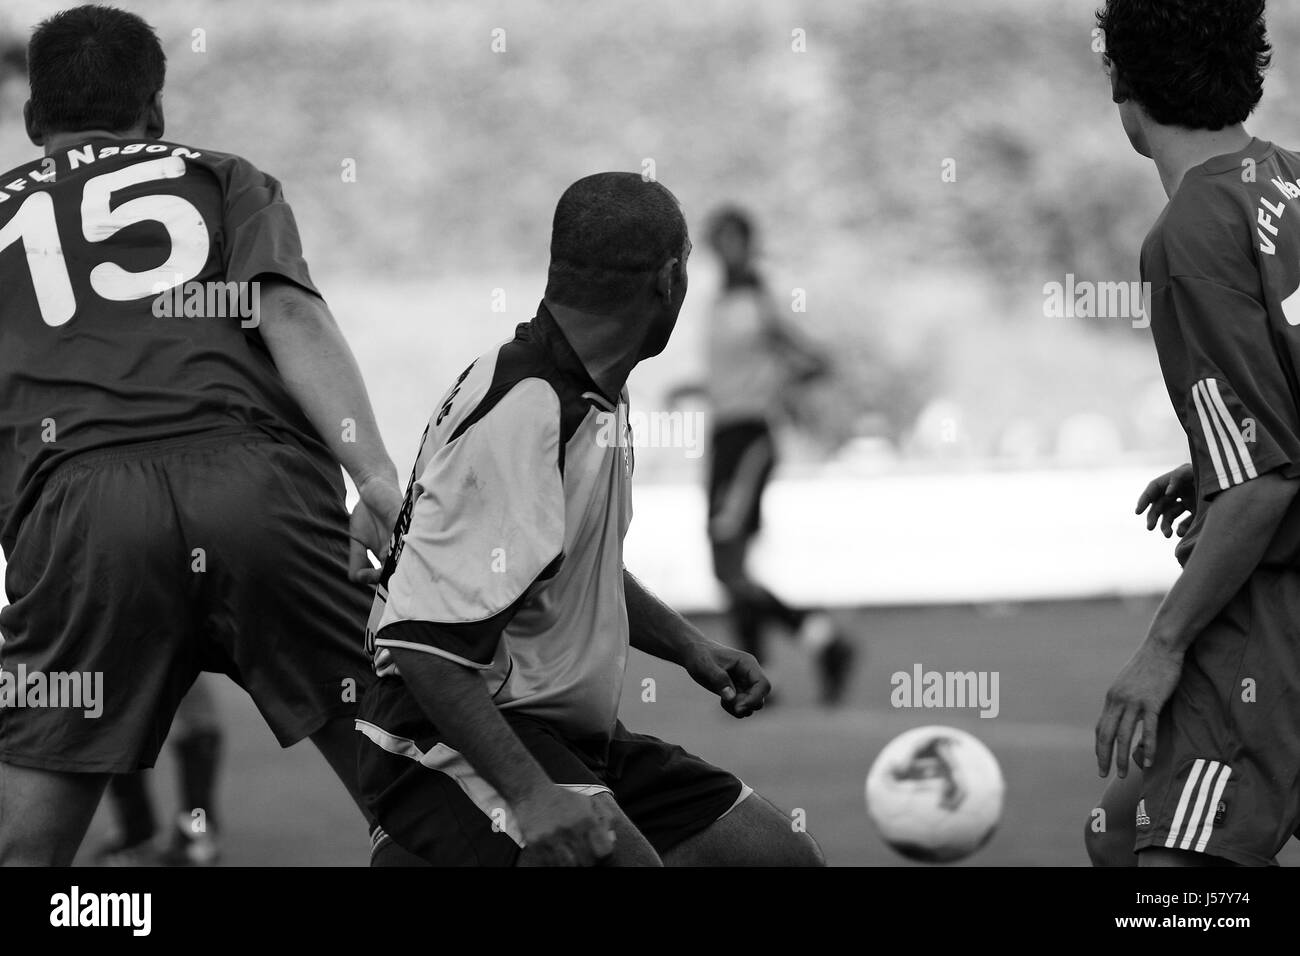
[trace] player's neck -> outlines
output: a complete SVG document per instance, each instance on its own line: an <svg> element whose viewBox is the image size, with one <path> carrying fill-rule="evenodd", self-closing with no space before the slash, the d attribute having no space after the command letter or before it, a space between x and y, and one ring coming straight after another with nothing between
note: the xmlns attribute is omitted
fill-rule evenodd
<svg viewBox="0 0 1300 956"><path fill-rule="evenodd" d="M145 138L145 131L143 127L122 131L113 131L97 129L51 133L45 136L43 144L44 154L48 156L58 151L79 145L93 139L138 139Z"/></svg>
<svg viewBox="0 0 1300 956"><path fill-rule="evenodd" d="M1192 130L1184 128L1151 124L1146 133L1149 152L1159 172L1167 196L1172 198L1189 170L1215 157L1238 152L1247 146L1252 138L1241 123L1218 130Z"/></svg>
<svg viewBox="0 0 1300 956"><path fill-rule="evenodd" d="M649 324L640 306L619 310L592 312L544 300L547 308L593 380L607 397L617 399L638 359L649 329Z"/></svg>

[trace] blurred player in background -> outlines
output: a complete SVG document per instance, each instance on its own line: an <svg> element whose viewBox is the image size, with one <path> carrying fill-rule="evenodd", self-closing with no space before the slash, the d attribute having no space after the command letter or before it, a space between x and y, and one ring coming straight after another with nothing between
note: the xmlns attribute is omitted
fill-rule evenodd
<svg viewBox="0 0 1300 956"><path fill-rule="evenodd" d="M1268 865L1300 823L1300 641L1300 389L1300 154L1252 137L1242 125L1259 102L1270 54L1261 0L1110 0L1099 13L1114 101L1134 150L1153 161L1169 200L1142 246L1141 273L1151 290L1151 328L1168 392L1188 439L1191 463L1152 481L1137 505L1167 536L1185 512L1175 553L1183 570L1153 618L1147 636L1108 691L1096 731L1097 761L1103 777L1114 762L1117 772L1086 832L1089 853L1098 865Z"/></svg>
<svg viewBox="0 0 1300 956"><path fill-rule="evenodd" d="M727 596L733 627L739 646L763 662L765 629L774 624L796 638L815 658L822 702L833 705L841 701L855 651L826 612L790 607L750 573L747 561L750 547L761 528L762 497L778 461L774 425L785 420L799 424L797 394L802 387L828 374L829 363L824 354L785 320L756 267L756 230L750 214L736 207L722 207L711 216L707 228L707 240L723 266L723 286L711 309L706 334L707 383L676 388L668 400L674 403L689 394L703 394L710 404L712 419L708 473L708 530L714 571Z"/></svg>
<svg viewBox="0 0 1300 956"><path fill-rule="evenodd" d="M566 189L554 212L548 285L534 320L518 326L514 339L470 363L429 420L377 594L367 635L381 678L363 701L358 728L371 742L362 752L362 783L382 829L372 861L383 866L393 845L439 865L725 865L817 865L823 860L810 836L792 831L790 819L731 774L661 740L629 731L617 717L630 646L680 666L738 718L760 709L770 687L753 656L705 639L695 627L648 592L623 566L623 539L631 520L632 443L627 423L627 378L635 366L665 349L686 293L690 241L678 202L665 187L633 173L603 173L584 178Z"/></svg>
<svg viewBox="0 0 1300 956"><path fill-rule="evenodd" d="M55 15L36 28L27 51L31 96L24 110L30 138L45 154L6 173L0 190L0 538L6 554L8 606L0 611L0 663L6 671L102 678L102 714L66 707L0 707L0 863L65 864L73 859L110 776L152 767L178 705L201 670L225 672L247 690L283 747L309 736L356 797L355 708L372 672L356 641L369 603L361 581L374 581L365 549L380 553L401 501L395 469L383 446L355 359L308 274L293 216L277 181L240 157L162 142L165 56L153 29L133 13L84 5ZM361 493L349 527L340 464Z"/></svg>
<svg viewBox="0 0 1300 956"><path fill-rule="evenodd" d="M119 833L116 839L96 853L96 861L105 866L141 866L145 865L200 866L216 864L220 855L217 839L218 816L215 802L222 733L212 675L201 674L178 706L168 740L176 762L180 809L165 846L160 849L153 844L157 833L157 817L150 791L150 770L112 776L106 793L116 816Z"/></svg>

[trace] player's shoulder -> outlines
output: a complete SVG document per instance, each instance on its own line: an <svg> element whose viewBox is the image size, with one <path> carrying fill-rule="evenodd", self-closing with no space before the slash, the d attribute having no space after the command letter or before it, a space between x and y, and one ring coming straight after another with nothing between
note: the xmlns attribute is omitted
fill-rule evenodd
<svg viewBox="0 0 1300 956"><path fill-rule="evenodd" d="M1144 273L1159 280L1176 277L1201 279L1235 287L1255 285L1256 264L1253 249L1256 207L1260 189L1239 166L1202 168L1189 172L1148 234L1142 248Z"/></svg>
<svg viewBox="0 0 1300 956"><path fill-rule="evenodd" d="M195 147L179 143L168 143L187 163L208 170L230 191L249 188L278 189L279 185L278 179L241 154L202 147Z"/></svg>
<svg viewBox="0 0 1300 956"><path fill-rule="evenodd" d="M545 354L531 337L527 325L520 325L514 337L481 354L462 371L444 395L431 421L432 428L441 435L441 444L450 444L472 430L491 431L498 442L504 436L515 435L522 439L533 433L559 430L561 426L561 399L554 380L553 369L547 362Z"/></svg>

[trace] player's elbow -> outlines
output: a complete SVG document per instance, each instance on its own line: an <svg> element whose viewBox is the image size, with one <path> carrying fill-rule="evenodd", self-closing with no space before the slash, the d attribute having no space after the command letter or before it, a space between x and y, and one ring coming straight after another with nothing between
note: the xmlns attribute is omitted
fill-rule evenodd
<svg viewBox="0 0 1300 956"><path fill-rule="evenodd" d="M482 686L481 678L473 669L443 656L425 651L401 647L391 647L390 652L397 671L408 685L443 690L466 685L477 687Z"/></svg>
<svg viewBox="0 0 1300 956"><path fill-rule="evenodd" d="M294 283L279 279L267 278L259 281L258 304L258 323L265 337L275 338L276 334L291 328L301 334L311 334L314 329L337 329L337 325L328 307L320 296Z"/></svg>

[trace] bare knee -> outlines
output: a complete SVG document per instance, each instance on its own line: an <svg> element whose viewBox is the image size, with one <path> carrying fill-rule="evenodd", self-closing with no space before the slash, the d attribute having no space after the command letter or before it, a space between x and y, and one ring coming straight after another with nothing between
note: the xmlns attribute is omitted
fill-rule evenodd
<svg viewBox="0 0 1300 956"><path fill-rule="evenodd" d="M1092 865L1099 867L1133 867L1139 865L1134 849L1136 838L1136 813L1141 794L1141 775L1134 772L1124 779L1114 778L1107 786L1098 805L1089 812L1084 829L1084 844Z"/></svg>
<svg viewBox="0 0 1300 956"><path fill-rule="evenodd" d="M825 866L826 862L819 846L803 826L801 817L788 816L758 794L752 793L709 827L668 851L664 861L671 866L741 866L816 867Z"/></svg>
<svg viewBox="0 0 1300 956"><path fill-rule="evenodd" d="M47 771L0 764L0 866L66 866L71 864L97 807L108 777L102 774L78 774Z"/></svg>
<svg viewBox="0 0 1300 956"><path fill-rule="evenodd" d="M773 865L787 867L825 867L827 863L820 847L812 836L806 832L791 833L790 838L774 848L780 857Z"/></svg>
<svg viewBox="0 0 1300 956"><path fill-rule="evenodd" d="M1132 836L1121 831L1101 829L1097 820L1091 813L1084 829L1084 845L1091 863L1095 867L1133 867L1139 864L1134 852Z"/></svg>
<svg viewBox="0 0 1300 956"><path fill-rule="evenodd" d="M625 814L609 793L599 793L592 799L603 804L610 816L615 838L614 850L604 863L611 866L638 866L663 867L663 862L650 843Z"/></svg>

